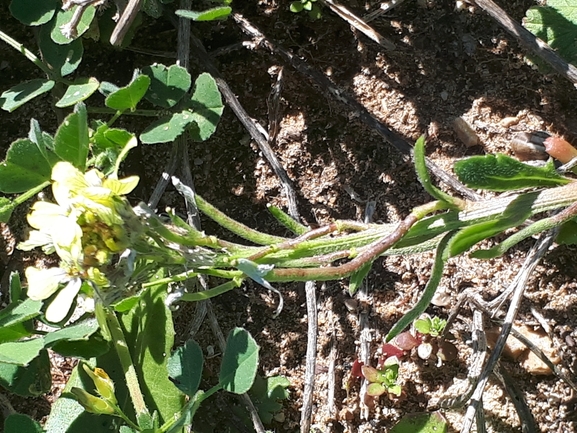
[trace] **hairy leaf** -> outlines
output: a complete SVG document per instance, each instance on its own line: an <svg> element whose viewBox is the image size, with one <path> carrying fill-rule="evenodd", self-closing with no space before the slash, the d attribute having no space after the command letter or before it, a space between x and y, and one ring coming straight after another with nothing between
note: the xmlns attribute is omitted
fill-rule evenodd
<svg viewBox="0 0 577 433"><path fill-rule="evenodd" d="M502 154L495 155L475 156L456 162L454 166L454 170L459 179L469 187L497 191L504 191L538 187L550 187L568 184L571 180L557 173L552 162L543 167L534 167Z"/></svg>

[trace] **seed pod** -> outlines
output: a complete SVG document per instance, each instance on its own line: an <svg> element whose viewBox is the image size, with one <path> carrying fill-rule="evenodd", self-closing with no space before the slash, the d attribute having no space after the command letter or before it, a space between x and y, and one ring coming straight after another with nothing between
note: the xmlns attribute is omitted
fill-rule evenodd
<svg viewBox="0 0 577 433"><path fill-rule="evenodd" d="M574 158L577 157L577 149L569 143L563 139L555 136L551 136L544 141L544 146L547 153L554 158L565 164L569 162Z"/></svg>
<svg viewBox="0 0 577 433"><path fill-rule="evenodd" d="M533 133L523 132L515 135L511 141L510 146L515 155L520 161L524 161L547 160L549 157L545 151L545 147L543 144L544 140L550 136L548 134L541 132L531 132Z"/></svg>

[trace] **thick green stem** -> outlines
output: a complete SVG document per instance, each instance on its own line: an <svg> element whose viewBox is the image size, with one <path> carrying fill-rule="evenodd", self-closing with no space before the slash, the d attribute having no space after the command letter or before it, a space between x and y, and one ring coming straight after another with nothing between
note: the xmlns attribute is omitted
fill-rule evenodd
<svg viewBox="0 0 577 433"><path fill-rule="evenodd" d="M150 415L146 406L143 395L140 388L137 375L131 357L122 328L114 312L110 309L105 307L104 310L106 317L106 326L112 338L113 345L116 349L125 378L127 387L138 419L143 415Z"/></svg>
<svg viewBox="0 0 577 433"><path fill-rule="evenodd" d="M207 202L197 194L195 196L197 206L203 213L223 227L235 234L245 239L260 245L269 245L283 242L287 240L286 238L265 234L251 228L231 218Z"/></svg>

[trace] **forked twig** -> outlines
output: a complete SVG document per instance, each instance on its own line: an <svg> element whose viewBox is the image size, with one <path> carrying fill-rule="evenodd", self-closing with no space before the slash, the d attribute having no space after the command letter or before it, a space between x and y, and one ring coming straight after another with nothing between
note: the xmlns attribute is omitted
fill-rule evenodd
<svg viewBox="0 0 577 433"><path fill-rule="evenodd" d="M515 287L509 308L506 315L502 329L494 348L480 376L476 387L464 417L461 433L469 433L477 411L489 376L497 364L504 348L512 327L513 322L517 313L526 283L541 258L552 244L559 230L555 229L541 235L538 241L530 251L521 269L518 273L511 285Z"/></svg>

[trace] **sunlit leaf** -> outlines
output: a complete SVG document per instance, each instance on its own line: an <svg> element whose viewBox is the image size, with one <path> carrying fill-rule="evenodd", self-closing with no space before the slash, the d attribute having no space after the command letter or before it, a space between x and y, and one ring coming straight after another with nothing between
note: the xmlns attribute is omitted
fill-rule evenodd
<svg viewBox="0 0 577 433"><path fill-rule="evenodd" d="M51 90L54 86L55 82L47 79L33 79L19 84L3 92L0 96L0 108L6 111L11 112L18 108L27 102L36 97Z"/></svg>
<svg viewBox="0 0 577 433"><path fill-rule="evenodd" d="M535 167L521 162L506 155L499 154L497 155L474 156L455 162L454 170L459 179L469 187L497 191L504 191L538 187L550 187L568 184L571 180L556 173L553 163L549 163L543 167Z"/></svg>
<svg viewBox="0 0 577 433"><path fill-rule="evenodd" d="M150 77L151 81L147 92L145 98L154 104L167 108L173 107L185 94L190 89L191 83L191 79L190 75L185 68L177 65L171 65L168 69L165 65L157 64L143 68L142 73Z"/></svg>
<svg viewBox="0 0 577 433"><path fill-rule="evenodd" d="M91 77L89 78L82 78L75 81L75 84L69 86L60 100L55 103L56 107L61 108L68 107L85 100L95 92L99 87L99 81L95 78Z"/></svg>
<svg viewBox="0 0 577 433"><path fill-rule="evenodd" d="M150 84L150 78L145 75L139 75L128 85L115 91L108 96L105 101L106 106L113 109L121 111L128 110L135 110L137 105L144 96L147 91Z"/></svg>
<svg viewBox="0 0 577 433"><path fill-rule="evenodd" d="M425 413L407 414L391 429L390 433L447 433L447 422L440 412L434 412L432 413Z"/></svg>
<svg viewBox="0 0 577 433"><path fill-rule="evenodd" d="M12 0L10 4L10 13L17 19L25 25L34 26L45 24L51 20L59 6L59 0Z"/></svg>
<svg viewBox="0 0 577 433"><path fill-rule="evenodd" d="M174 13L179 16L195 21L211 21L219 19L223 19L229 16L233 8L226 6L220 6L208 10L197 12L198 11L182 10L178 10Z"/></svg>

